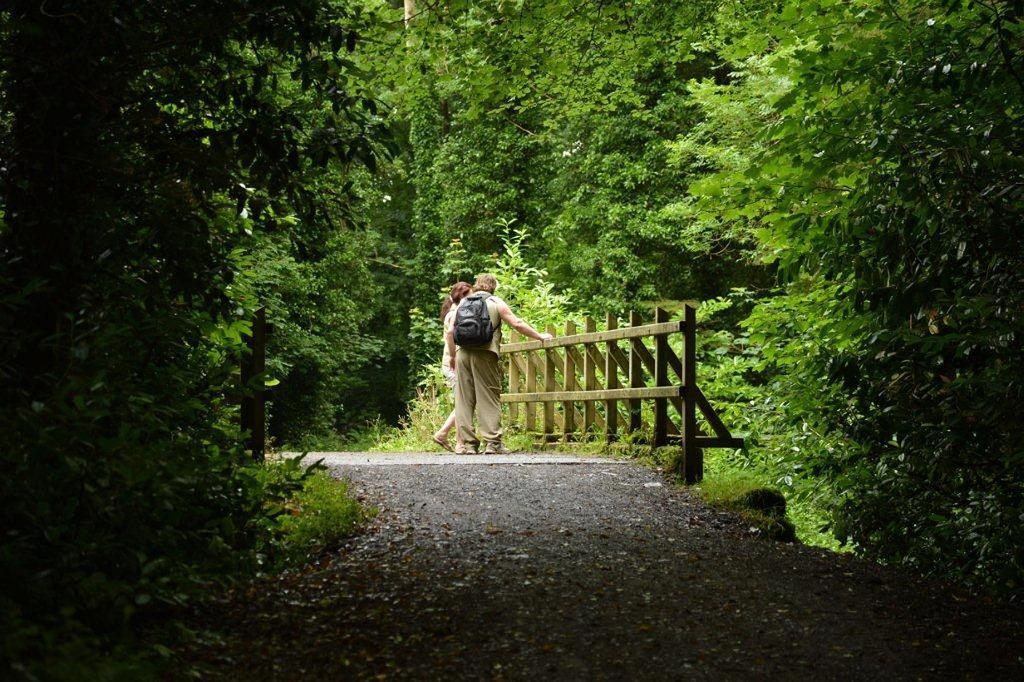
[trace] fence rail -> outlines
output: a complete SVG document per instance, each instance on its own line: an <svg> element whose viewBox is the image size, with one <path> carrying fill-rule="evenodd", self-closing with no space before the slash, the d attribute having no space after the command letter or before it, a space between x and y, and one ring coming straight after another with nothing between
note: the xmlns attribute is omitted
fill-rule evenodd
<svg viewBox="0 0 1024 682"><path fill-rule="evenodd" d="M547 440L572 440L602 433L609 442L618 438L620 423L628 434L652 427L653 445L662 446L677 442L683 447L682 474L688 482L698 482L703 476L703 449L709 447L742 448L743 438L734 438L696 382L696 308L686 304L682 320L672 321L668 312L657 308L654 322L645 324L638 313L630 313L629 326L619 327L616 317L607 314L604 330L598 331L596 322L588 317L584 333L578 333L574 322L567 323L563 335L546 341L518 340L515 333L500 351L508 363L509 391L500 398L509 405L510 421ZM653 401L652 425L644 424L643 402ZM683 336L681 358L673 349L669 338L676 333ZM701 413L715 435L710 436L698 429L697 412ZM678 426L670 417L669 407L680 417ZM651 340L653 349L644 341Z"/></svg>

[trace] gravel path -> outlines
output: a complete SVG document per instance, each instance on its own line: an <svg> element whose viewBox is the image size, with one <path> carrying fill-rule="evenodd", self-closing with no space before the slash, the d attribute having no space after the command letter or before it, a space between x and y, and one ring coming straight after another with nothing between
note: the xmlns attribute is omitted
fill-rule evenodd
<svg viewBox="0 0 1024 682"><path fill-rule="evenodd" d="M382 510L372 527L333 558L315 567L239 589L206 614L205 625L225 632L225 641L191 655L213 678L258 680L427 679L831 679L1021 679L1024 675L1021 621L1015 612L851 557L757 538L737 519L704 506L692 492L669 485L657 472L631 465L573 464L423 466L333 466L335 475L350 478L361 497Z"/></svg>

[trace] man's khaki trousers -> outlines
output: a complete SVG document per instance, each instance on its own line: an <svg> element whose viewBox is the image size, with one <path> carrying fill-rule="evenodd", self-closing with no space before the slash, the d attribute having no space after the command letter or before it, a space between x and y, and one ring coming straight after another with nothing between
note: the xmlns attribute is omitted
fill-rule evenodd
<svg viewBox="0 0 1024 682"><path fill-rule="evenodd" d="M473 412L477 413L480 437L488 444L500 445L502 440L500 395L502 383L502 377L498 356L489 350L481 349L459 349L456 354L456 373L455 408L459 439L465 446L475 449L480 442L473 428Z"/></svg>

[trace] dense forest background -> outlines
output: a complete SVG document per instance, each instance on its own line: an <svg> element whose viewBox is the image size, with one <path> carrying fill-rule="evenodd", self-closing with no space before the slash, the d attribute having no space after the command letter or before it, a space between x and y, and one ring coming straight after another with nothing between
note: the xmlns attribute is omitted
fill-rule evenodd
<svg viewBox="0 0 1024 682"><path fill-rule="evenodd" d="M704 301L701 317L709 331L701 357L702 380L750 445L732 460L770 473L776 483L826 500L829 532L870 556L1012 592L1019 589L1024 560L1021 422L1015 417L1021 394L1021 126L1024 58L1018 3L932 2L698 2L670 8L661 3L497 2L414 6L406 29L398 9L364 54L377 76L400 152L384 163L364 194L368 235L383 266L378 279L396 286L379 301L430 316L447 284L496 265L514 235L525 265L543 271L535 278L567 297L570 309L600 315L679 299ZM382 338L411 367L436 361L438 339L414 312L409 336Z"/></svg>
<svg viewBox="0 0 1024 682"><path fill-rule="evenodd" d="M271 322L269 434L279 446L333 445L373 422L397 423L440 350L440 292L479 271L503 268L521 290L551 292L561 310L598 315L682 300L702 301L701 371L733 429L747 434L748 447L727 457L825 505L827 532L866 555L1018 598L1024 573L1024 449L1022 442L1024 271L1024 37L1018 0L708 1L690 3L463 0L397 6L376 0L231 0L73 3L13 2L2 10L0 69L0 340L4 591L0 605L13 659L125 630L153 608L176 608L204 581L260 567L269 499L287 487L248 466L239 444L236 367L253 309L266 304Z"/></svg>

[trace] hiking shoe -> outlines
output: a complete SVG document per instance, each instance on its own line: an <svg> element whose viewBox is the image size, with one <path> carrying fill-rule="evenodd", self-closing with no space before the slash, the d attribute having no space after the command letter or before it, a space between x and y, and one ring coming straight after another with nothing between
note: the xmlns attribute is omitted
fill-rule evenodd
<svg viewBox="0 0 1024 682"><path fill-rule="evenodd" d="M460 444L455 447L455 454L470 455L477 454L477 448L475 447Z"/></svg>
<svg viewBox="0 0 1024 682"><path fill-rule="evenodd" d="M486 448L484 454L489 455L505 455L512 454L512 451L507 448L501 443L489 443Z"/></svg>

